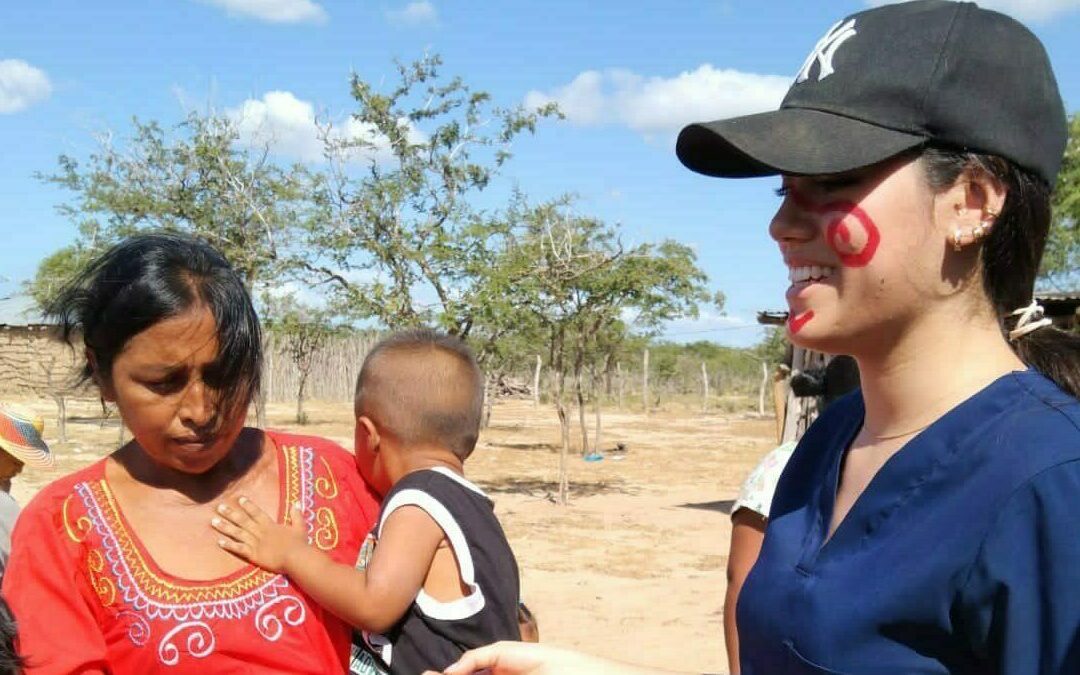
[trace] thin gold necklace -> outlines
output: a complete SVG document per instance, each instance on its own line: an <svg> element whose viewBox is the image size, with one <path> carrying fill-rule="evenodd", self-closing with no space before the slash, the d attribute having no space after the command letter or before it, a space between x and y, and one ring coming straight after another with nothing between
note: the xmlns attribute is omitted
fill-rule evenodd
<svg viewBox="0 0 1080 675"><path fill-rule="evenodd" d="M934 422L932 421L919 427L902 433L886 435L876 435L873 437L875 442L891 440L914 434L919 432L929 427Z"/></svg>

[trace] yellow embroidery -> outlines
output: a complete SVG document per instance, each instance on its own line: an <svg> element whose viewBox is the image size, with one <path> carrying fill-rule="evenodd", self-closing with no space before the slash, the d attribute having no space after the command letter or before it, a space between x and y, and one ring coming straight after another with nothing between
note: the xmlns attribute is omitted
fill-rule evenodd
<svg viewBox="0 0 1080 675"><path fill-rule="evenodd" d="M330 500L335 498L338 494L338 489L331 469L328 463L324 457L320 456L319 460L326 470L326 475L316 478L314 484L316 494L325 499Z"/></svg>
<svg viewBox="0 0 1080 675"><path fill-rule="evenodd" d="M103 555L99 550L91 549L87 557L87 563L90 581L103 606L109 607L116 601L116 588L114 584L105 574L105 560Z"/></svg>
<svg viewBox="0 0 1080 675"><path fill-rule="evenodd" d="M177 584L161 577L152 570L121 520L119 508L105 480L88 484L96 502L101 506L101 514L115 538L117 545L135 584L154 602L171 605L186 605L235 599L269 582L276 574L255 568L228 582L211 585ZM297 447L283 447L283 454L286 464L286 493L291 503L299 502L301 487L299 455ZM95 582L95 589L101 597L104 587ZM335 526L332 538L336 545L337 535ZM286 513L290 514L292 508L285 508Z"/></svg>
<svg viewBox="0 0 1080 675"><path fill-rule="evenodd" d="M286 487L286 503L282 505L286 523L292 523L293 506L299 504L303 507L301 500L301 488L299 458L299 453L297 447L283 447L283 455L285 463Z"/></svg>
<svg viewBox="0 0 1080 675"><path fill-rule="evenodd" d="M69 514L69 503L75 495L71 494L67 496L62 504L62 517L66 533L73 542L78 543L82 543L92 527L92 522L89 517L85 515L81 516L75 520L74 525L71 522Z"/></svg>
<svg viewBox="0 0 1080 675"><path fill-rule="evenodd" d="M335 548L338 542L338 530L335 517L333 511L326 507L319 507L315 513L315 520L319 527L315 530L313 538L316 546L323 551L327 551Z"/></svg>

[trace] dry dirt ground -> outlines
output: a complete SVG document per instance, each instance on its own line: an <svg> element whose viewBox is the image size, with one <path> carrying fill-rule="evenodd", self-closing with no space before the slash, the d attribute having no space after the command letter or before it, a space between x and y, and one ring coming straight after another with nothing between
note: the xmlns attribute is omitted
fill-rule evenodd
<svg viewBox="0 0 1080 675"><path fill-rule="evenodd" d="M704 413L688 409L659 411L652 414L605 412L603 438L606 449L621 441L629 448L624 458L589 463L573 455L569 461L570 505L556 506L558 422L552 407L535 408L527 401L499 402L476 452L466 465L466 473L496 501L498 513L516 553L522 573L523 597L539 619L542 640L644 665L696 672L726 672L726 659L722 636L722 604L730 523L727 513L743 478L773 443L774 420L729 413ZM56 449L57 467L50 473L28 471L15 480L14 495L23 504L49 480L92 462L117 446L119 428L113 419L100 423L100 406L80 402L69 406L68 443L58 444L55 410L50 401L24 401L46 417L46 438ZM271 405L269 426L328 437L351 449L352 425L349 405L308 403L309 423L302 428L292 424L292 405Z"/></svg>

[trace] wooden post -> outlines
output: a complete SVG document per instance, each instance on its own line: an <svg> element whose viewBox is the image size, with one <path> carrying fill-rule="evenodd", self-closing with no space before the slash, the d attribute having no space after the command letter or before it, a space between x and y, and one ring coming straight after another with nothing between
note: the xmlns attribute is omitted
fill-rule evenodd
<svg viewBox="0 0 1080 675"><path fill-rule="evenodd" d="M536 363L533 381L533 400L534 408L538 408L540 403L540 379L542 364L542 360L540 355L536 355Z"/></svg>
<svg viewBox="0 0 1080 675"><path fill-rule="evenodd" d="M595 400L595 426L593 452L598 453L602 453L601 443L602 425L601 398L599 389L594 382Z"/></svg>
<svg viewBox="0 0 1080 675"><path fill-rule="evenodd" d="M267 407L273 396L274 350L274 340L268 335L265 342L263 376L256 404L257 425L261 430L267 426Z"/></svg>
<svg viewBox="0 0 1080 675"><path fill-rule="evenodd" d="M624 403L624 382L623 373L621 367L621 362L617 362L616 367L617 372L618 402L618 409L621 413Z"/></svg>
<svg viewBox="0 0 1080 675"><path fill-rule="evenodd" d="M701 364L701 370L703 386L702 412L708 412L709 392L709 381L706 363L703 361Z"/></svg>
<svg viewBox="0 0 1080 675"><path fill-rule="evenodd" d="M649 398L649 351L647 347L643 353L643 394L642 392L644 413L647 417L650 411Z"/></svg>
<svg viewBox="0 0 1080 675"><path fill-rule="evenodd" d="M766 361L761 362L763 375L759 391L759 396L758 413L760 416L764 416L765 404L765 394L769 379L768 374L768 367Z"/></svg>
<svg viewBox="0 0 1080 675"><path fill-rule="evenodd" d="M67 443L66 416L66 402L64 394L56 394L54 397L58 410L58 439L60 443Z"/></svg>
<svg viewBox="0 0 1080 675"><path fill-rule="evenodd" d="M579 424L581 436L581 441L580 452L583 457L589 453L589 446L588 433L586 421L586 415L585 402L580 373L574 375L575 394L576 398L579 416Z"/></svg>
<svg viewBox="0 0 1080 675"><path fill-rule="evenodd" d="M804 403L802 398L795 396L789 387L785 409L783 430L781 436L781 443L799 440L799 424L803 414ZM806 350L800 347L793 348L791 372L793 374L804 369L806 361Z"/></svg>
<svg viewBox="0 0 1080 675"><path fill-rule="evenodd" d="M489 426L493 403L493 376L489 375L485 377L483 392L483 411L481 421L481 428L485 429Z"/></svg>

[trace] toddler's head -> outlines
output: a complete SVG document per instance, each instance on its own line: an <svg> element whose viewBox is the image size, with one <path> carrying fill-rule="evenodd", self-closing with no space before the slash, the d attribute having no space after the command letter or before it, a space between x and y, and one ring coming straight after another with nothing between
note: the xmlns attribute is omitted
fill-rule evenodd
<svg viewBox="0 0 1080 675"><path fill-rule="evenodd" d="M396 333L377 343L367 355L358 378L355 399L357 464L366 481L378 491L385 493L391 485L422 462L441 462L460 466L474 449L478 436L483 403L483 377L470 348L460 339L427 328Z"/></svg>

